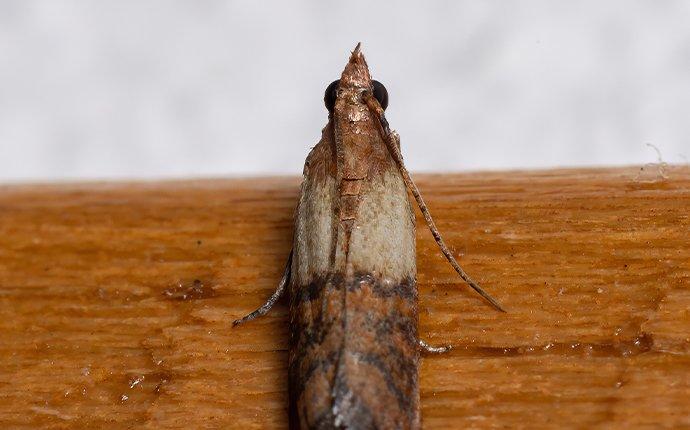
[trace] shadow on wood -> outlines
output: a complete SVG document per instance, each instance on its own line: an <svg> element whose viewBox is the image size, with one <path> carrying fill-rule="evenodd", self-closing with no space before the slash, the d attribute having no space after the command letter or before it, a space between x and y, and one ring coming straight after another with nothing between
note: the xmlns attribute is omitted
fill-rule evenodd
<svg viewBox="0 0 690 430"><path fill-rule="evenodd" d="M299 178L141 183L0 186L0 420L6 427L89 428L286 428L287 321L284 303L260 320L232 329L231 321L260 305L278 283L291 242L292 218L298 190ZM669 168L668 179L640 176L637 169L564 170L420 176L418 182L440 228L464 268L508 309L507 315L494 311L464 285L445 261L422 222L418 221L418 278L420 290L420 333L429 344L454 344L452 353L424 358L420 372L424 428L605 426L610 428L690 425L690 173L687 168Z"/></svg>

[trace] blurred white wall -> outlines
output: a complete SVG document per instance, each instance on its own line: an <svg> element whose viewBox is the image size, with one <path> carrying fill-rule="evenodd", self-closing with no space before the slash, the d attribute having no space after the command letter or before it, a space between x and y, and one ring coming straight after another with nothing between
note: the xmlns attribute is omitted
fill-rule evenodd
<svg viewBox="0 0 690 430"><path fill-rule="evenodd" d="M140 177L184 177L300 173L307 150L317 142L328 115L322 103L323 89L340 74L351 50L360 40L374 77L386 84L390 94L389 121L400 133L408 166L414 171L447 171L554 166L640 164L656 160L656 155L645 143L657 145L666 162L687 163L690 151L690 1L484 1L396 2L128 1L59 1L1 0L0 5L0 181Z"/></svg>

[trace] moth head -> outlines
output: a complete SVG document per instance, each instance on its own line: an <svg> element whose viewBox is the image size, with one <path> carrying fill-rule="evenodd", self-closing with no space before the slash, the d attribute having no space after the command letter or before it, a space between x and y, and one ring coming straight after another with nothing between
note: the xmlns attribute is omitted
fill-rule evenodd
<svg viewBox="0 0 690 430"><path fill-rule="evenodd" d="M361 104L362 94L367 91L371 92L385 111L388 104L388 94L385 86L378 81L371 79L367 64L365 59L358 44L352 54L342 74L340 79L332 82L326 89L324 96L324 103L330 114L333 114L337 101L342 99L344 103Z"/></svg>
<svg viewBox="0 0 690 430"><path fill-rule="evenodd" d="M324 102L329 113L333 113L340 83L340 80L335 80L326 88L324 96ZM388 105L388 94L387 90L383 84L376 80L372 80L372 92L384 111L385 111Z"/></svg>

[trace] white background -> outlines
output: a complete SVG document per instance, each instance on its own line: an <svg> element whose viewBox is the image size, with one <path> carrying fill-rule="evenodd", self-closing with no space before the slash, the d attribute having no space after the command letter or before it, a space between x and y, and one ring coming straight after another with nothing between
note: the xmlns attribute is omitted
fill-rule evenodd
<svg viewBox="0 0 690 430"><path fill-rule="evenodd" d="M89 178L140 178L299 174L308 149L316 143L328 116L322 102L324 88L339 76L351 50L360 40L374 77L386 85L390 93L389 121L400 133L408 167L416 171L448 171L559 166L641 164L656 161L656 153L644 143L658 146L666 162L685 163L690 155L690 2L686 1L409 1L285 2L243 1L53 1L1 0L0 5L0 182Z"/></svg>

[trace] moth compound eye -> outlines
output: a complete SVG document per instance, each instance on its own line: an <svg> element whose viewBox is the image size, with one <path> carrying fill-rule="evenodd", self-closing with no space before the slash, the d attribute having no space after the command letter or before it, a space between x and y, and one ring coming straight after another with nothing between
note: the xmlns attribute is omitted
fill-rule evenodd
<svg viewBox="0 0 690 430"><path fill-rule="evenodd" d="M388 93L384 85L379 82L380 81L372 80L373 88L373 94L381 106L384 111L388 105Z"/></svg>
<svg viewBox="0 0 690 430"><path fill-rule="evenodd" d="M324 102L326 107L329 112L333 112L334 107L337 96L337 92L339 85L339 80L335 80L326 88L324 96Z"/></svg>

